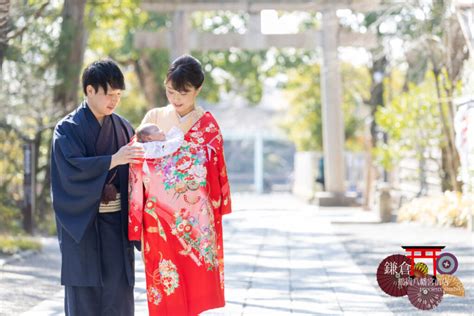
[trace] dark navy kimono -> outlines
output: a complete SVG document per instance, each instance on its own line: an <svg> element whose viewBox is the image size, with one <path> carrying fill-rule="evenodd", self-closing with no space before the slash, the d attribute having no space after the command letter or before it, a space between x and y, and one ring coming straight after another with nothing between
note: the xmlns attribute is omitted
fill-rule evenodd
<svg viewBox="0 0 474 316"><path fill-rule="evenodd" d="M84 101L78 108L60 121L55 128L52 142L51 183L53 207L56 215L58 237L62 256L61 283L66 286L65 308L67 315L103 315L107 314L122 315L133 315L134 255L133 244L129 242L127 234L128 224L128 165L121 165L109 171L111 156L121 147L129 142L134 130L127 121L118 115L114 114L105 117L101 126ZM114 183L120 193L121 201L121 211L112 213L98 213L102 192L106 181Z"/></svg>

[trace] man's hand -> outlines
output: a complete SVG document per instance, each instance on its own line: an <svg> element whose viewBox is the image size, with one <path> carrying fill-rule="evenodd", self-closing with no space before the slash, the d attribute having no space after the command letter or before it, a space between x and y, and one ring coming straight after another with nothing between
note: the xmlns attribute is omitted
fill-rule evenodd
<svg viewBox="0 0 474 316"><path fill-rule="evenodd" d="M127 164L132 163L140 163L139 158L143 158L144 156L144 151L142 147L138 146L133 146L125 145L120 148L113 156L112 154L111 164L109 168L109 170L119 165Z"/></svg>

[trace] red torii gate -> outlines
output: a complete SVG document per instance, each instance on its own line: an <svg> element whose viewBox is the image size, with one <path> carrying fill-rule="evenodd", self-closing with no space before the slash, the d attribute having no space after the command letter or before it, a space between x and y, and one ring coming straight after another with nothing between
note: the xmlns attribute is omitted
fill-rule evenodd
<svg viewBox="0 0 474 316"><path fill-rule="evenodd" d="M412 254L406 256L411 259L410 274L410 276L414 276L414 272L415 258L432 258L433 260L433 265L434 277L436 277L436 266L437 258L440 256L435 253L442 251L441 250L445 248L445 246L401 246L401 247ZM415 253L417 252L421 253L418 255ZM432 252L429 255L428 252Z"/></svg>

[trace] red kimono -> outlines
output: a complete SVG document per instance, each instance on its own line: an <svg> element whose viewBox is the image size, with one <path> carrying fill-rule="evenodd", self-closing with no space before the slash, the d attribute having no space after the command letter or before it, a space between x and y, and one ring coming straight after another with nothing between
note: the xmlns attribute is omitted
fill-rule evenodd
<svg viewBox="0 0 474 316"><path fill-rule="evenodd" d="M129 191L130 195L129 228L129 240L140 240L143 232L145 266L149 315L196 315L203 311L224 306L224 300L222 215L231 212L230 193L223 152L223 140L217 123L212 115L207 111L184 136L182 146L172 154L159 158L147 159L147 169L141 164L130 165Z"/></svg>

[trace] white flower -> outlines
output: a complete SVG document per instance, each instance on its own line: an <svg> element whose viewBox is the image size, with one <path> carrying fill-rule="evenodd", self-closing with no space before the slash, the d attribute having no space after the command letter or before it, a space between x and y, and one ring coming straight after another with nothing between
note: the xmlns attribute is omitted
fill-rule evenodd
<svg viewBox="0 0 474 316"><path fill-rule="evenodd" d="M194 165L189 171L189 173L193 175L197 178L199 178L201 179L206 177L207 173L207 171L205 167L201 165Z"/></svg>

